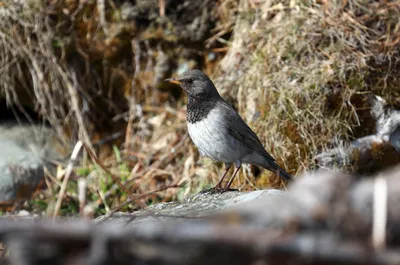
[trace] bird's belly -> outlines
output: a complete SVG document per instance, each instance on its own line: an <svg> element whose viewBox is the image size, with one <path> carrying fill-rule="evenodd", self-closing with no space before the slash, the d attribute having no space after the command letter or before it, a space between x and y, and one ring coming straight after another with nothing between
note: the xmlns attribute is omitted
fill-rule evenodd
<svg viewBox="0 0 400 265"><path fill-rule="evenodd" d="M220 117L211 111L207 117L195 123L188 123L188 131L192 140L199 150L201 155L209 157L217 161L228 163L234 163L241 157L240 144L237 140L227 133L227 129L223 122L223 117Z"/></svg>

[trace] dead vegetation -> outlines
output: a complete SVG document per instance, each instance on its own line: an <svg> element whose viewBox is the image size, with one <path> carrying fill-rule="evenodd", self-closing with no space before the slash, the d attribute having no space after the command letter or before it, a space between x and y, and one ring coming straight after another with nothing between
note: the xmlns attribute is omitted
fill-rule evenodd
<svg viewBox="0 0 400 265"><path fill-rule="evenodd" d="M90 201L102 208L101 213L108 212L128 198L167 186L187 182L184 188L166 191L137 202L133 209L155 201L175 199L181 195L197 192L216 180L223 167L206 159L199 159L197 151L186 135L184 98L176 88L167 86L160 80L188 67L201 67L212 76L223 95L232 102L283 167L293 174L315 167L314 156L326 148L371 133L368 98L372 94L380 95L390 104L399 106L398 53L400 38L400 6L399 2L356 1L280 1L230 0L217 2L216 8L210 9L214 1L203 1L196 8L202 10L201 17L192 19L207 24L191 38L188 32L197 25L185 20L180 27L176 28L179 15L189 11L183 5L173 1L151 1L154 5L141 1L142 6L133 8L108 1L32 1L22 4L11 1L0 7L0 79L0 93L14 109L31 107L61 134L68 136L68 143L75 143L79 139L87 143L91 150L99 154L101 163L127 186L127 191L121 190L112 178L92 161L83 159L75 169L67 195L70 201L78 202L76 191L78 178L87 178ZM261 175L245 167L235 185L241 189L250 189L284 185L272 175L264 170ZM48 205L54 203L54 195L59 191L60 179L49 177L50 193L37 195ZM144 15L154 11L156 15L153 21ZM155 7L162 4L161 13Z"/></svg>
<svg viewBox="0 0 400 265"><path fill-rule="evenodd" d="M235 19L235 25L231 48L220 64L220 76L218 83L225 93L238 100L238 109L253 126L280 163L293 174L315 167L314 158L322 149L369 134L376 128L370 116L369 97L375 94L383 97L392 105L399 105L398 55L400 36L400 7L399 2L351 1L241 1L238 15Z"/></svg>

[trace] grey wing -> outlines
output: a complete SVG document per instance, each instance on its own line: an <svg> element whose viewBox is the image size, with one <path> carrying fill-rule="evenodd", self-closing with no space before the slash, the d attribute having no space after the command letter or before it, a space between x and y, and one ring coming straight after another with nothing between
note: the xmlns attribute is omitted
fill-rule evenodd
<svg viewBox="0 0 400 265"><path fill-rule="evenodd" d="M235 138L253 150L257 151L270 159L275 162L275 160L264 148L261 142L257 136L241 117L228 103L224 102L222 104L225 109L227 118L231 126L228 129L228 133Z"/></svg>

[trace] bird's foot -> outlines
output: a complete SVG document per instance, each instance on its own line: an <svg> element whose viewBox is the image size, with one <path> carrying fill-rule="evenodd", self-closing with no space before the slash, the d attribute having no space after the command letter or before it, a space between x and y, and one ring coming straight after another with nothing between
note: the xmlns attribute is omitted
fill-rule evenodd
<svg viewBox="0 0 400 265"><path fill-rule="evenodd" d="M205 193L212 194L216 194L220 193L220 194L231 191L238 191L237 189L225 188L224 188L220 186L215 186L215 187L207 189L202 190L200 193L201 194L207 194Z"/></svg>
<svg viewBox="0 0 400 265"><path fill-rule="evenodd" d="M235 192L240 191L238 189L226 188L224 188L222 192L224 193L225 192Z"/></svg>
<svg viewBox="0 0 400 265"><path fill-rule="evenodd" d="M201 191L200 190L200 194L212 194L223 193L224 191L225 190L221 187L215 186L215 187L207 189L205 189Z"/></svg>

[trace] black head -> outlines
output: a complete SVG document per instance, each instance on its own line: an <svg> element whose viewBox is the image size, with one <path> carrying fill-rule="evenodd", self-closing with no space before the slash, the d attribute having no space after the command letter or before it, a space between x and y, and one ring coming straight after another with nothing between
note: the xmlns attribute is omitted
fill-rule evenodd
<svg viewBox="0 0 400 265"><path fill-rule="evenodd" d="M194 70L189 70L185 72L181 75L175 78L171 78L164 80L172 83L180 85L186 92L190 96L196 96L207 95L211 96L215 95L219 95L213 83L206 74L201 71L197 69L192 69Z"/></svg>

